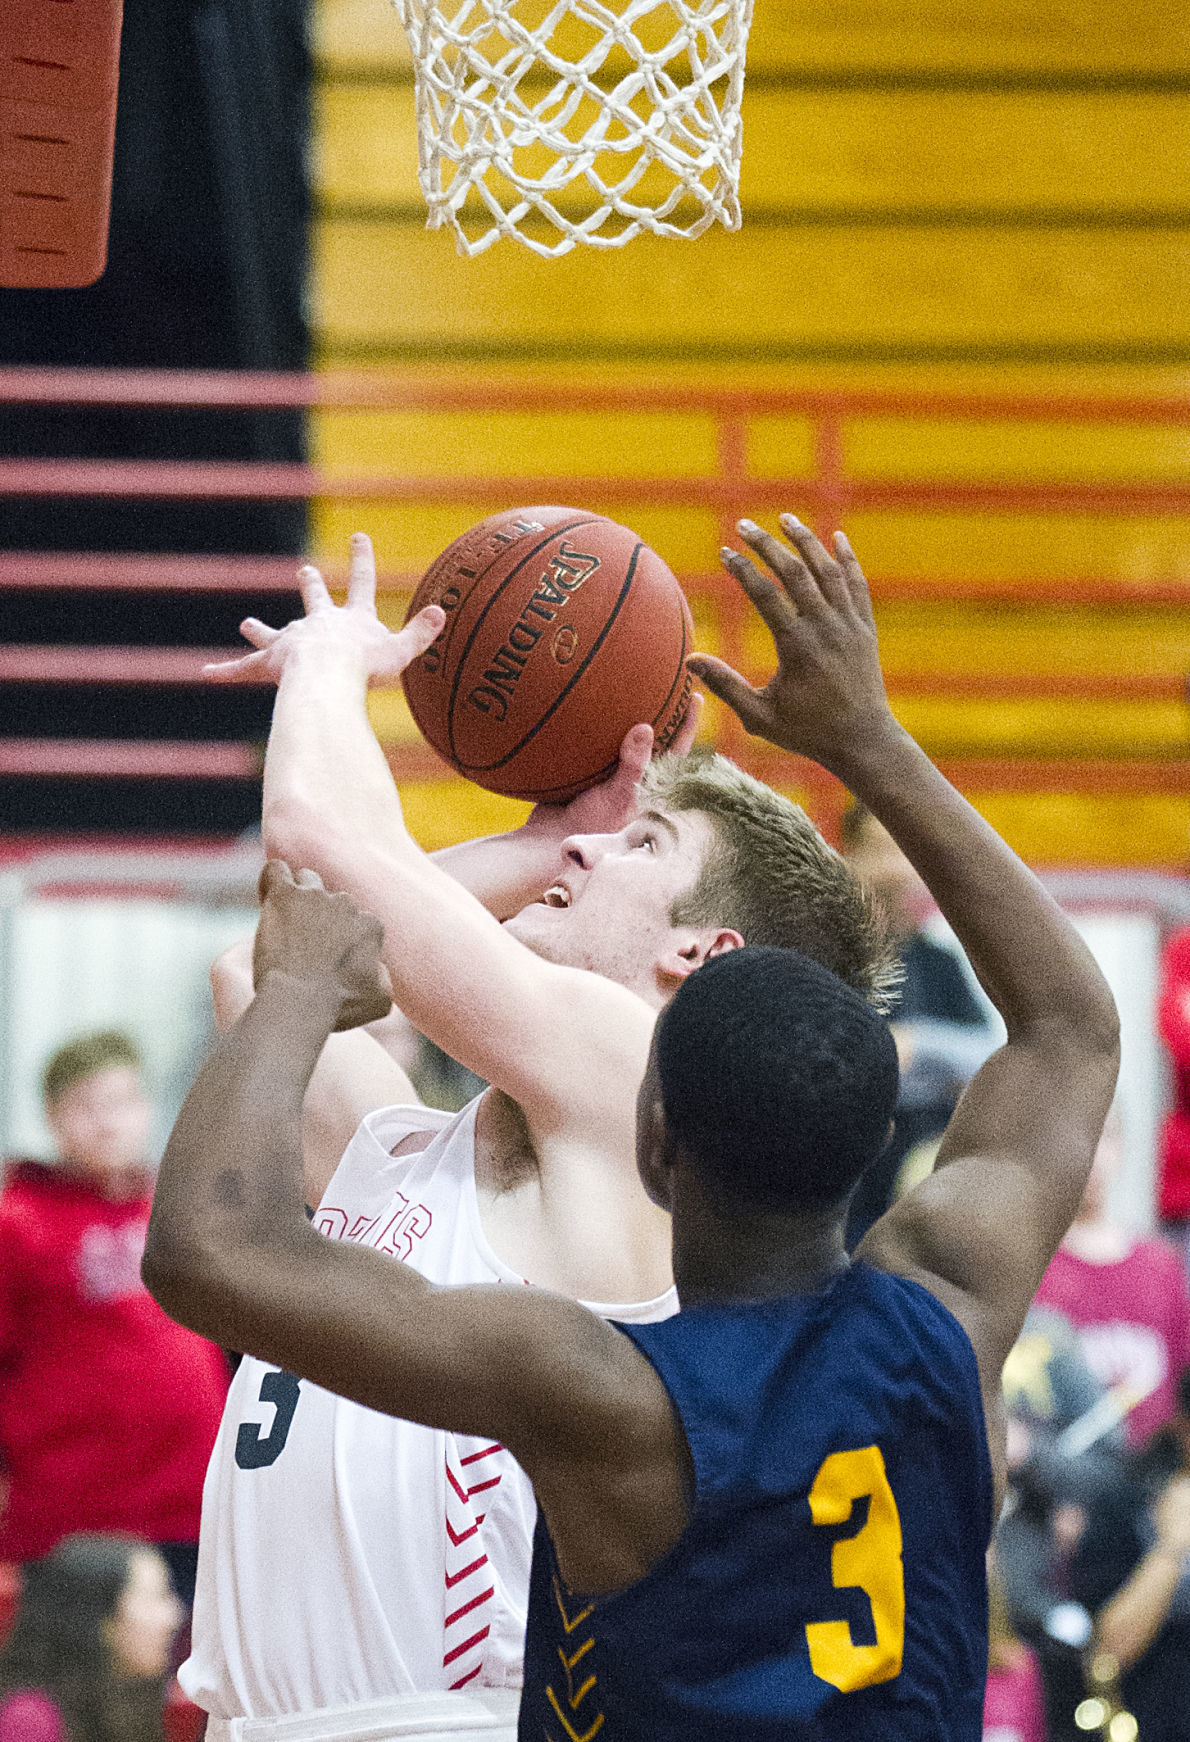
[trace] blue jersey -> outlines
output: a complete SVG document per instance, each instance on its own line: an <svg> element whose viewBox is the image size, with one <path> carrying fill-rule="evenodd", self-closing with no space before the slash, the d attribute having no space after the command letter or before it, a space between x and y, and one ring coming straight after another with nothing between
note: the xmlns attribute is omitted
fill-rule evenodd
<svg viewBox="0 0 1190 1742"><path fill-rule="evenodd" d="M987 1653L985 1554L992 1523L992 1481L976 1360L965 1332L938 1300L920 1285L857 1263L817 1294L736 1305L695 1306L660 1324L620 1326L655 1366L680 1415L693 1459L696 1494L682 1539L642 1580L612 1595L589 1599L570 1593L559 1577L549 1534L540 1520L535 1539L519 1742L975 1742L980 1742Z"/></svg>

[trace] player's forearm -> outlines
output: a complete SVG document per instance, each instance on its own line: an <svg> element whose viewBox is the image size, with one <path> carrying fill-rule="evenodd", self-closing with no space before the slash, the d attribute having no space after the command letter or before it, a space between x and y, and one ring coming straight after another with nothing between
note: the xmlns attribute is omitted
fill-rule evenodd
<svg viewBox="0 0 1190 1742"><path fill-rule="evenodd" d="M349 655L311 657L298 649L286 664L279 686L265 761L262 822L267 856L306 866L325 875L332 872L331 854L354 842L382 842L389 853L422 857L405 830L397 789L366 714L367 678L365 668Z"/></svg>
<svg viewBox="0 0 1190 1742"><path fill-rule="evenodd" d="M1158 1545L1145 1555L1127 1581L1101 1611L1096 1624L1096 1639L1101 1648L1117 1658L1122 1669L1128 1669L1142 1657L1166 1621L1185 1566L1184 1558Z"/></svg>
<svg viewBox="0 0 1190 1742"><path fill-rule="evenodd" d="M366 715L367 681L361 666L347 658L307 660L295 655L287 664L280 684L266 758L263 807L263 836L268 856L306 865L342 885L344 864L362 844L379 845L389 857L412 866L426 857L406 832L396 785ZM436 864L501 920L540 896L559 867L558 844L543 832L524 827L508 833L464 842L431 855Z"/></svg>
<svg viewBox="0 0 1190 1742"><path fill-rule="evenodd" d="M245 1348L243 1317L261 1283L260 1251L281 1247L298 1253L305 1242L316 1240L305 1218L301 1137L302 1105L306 1087L338 1013L340 989L274 973L233 1027L221 1037L188 1094L169 1139L157 1180L143 1266L144 1282L168 1313L189 1327L230 1346Z"/></svg>
<svg viewBox="0 0 1190 1742"><path fill-rule="evenodd" d="M925 882L1007 1025L1010 1040L1027 1028L1060 1026L1083 1037L1086 1044L1112 1052L1116 1044L1117 1020L1112 996L1091 954L1065 915L1019 858L932 765L926 754L890 717L886 724L842 751L833 769L890 832Z"/></svg>

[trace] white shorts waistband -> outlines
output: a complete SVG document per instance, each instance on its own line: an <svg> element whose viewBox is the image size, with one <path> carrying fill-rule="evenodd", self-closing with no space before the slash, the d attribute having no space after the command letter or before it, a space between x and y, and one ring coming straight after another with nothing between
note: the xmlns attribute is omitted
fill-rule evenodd
<svg viewBox="0 0 1190 1742"><path fill-rule="evenodd" d="M380 1701L272 1718L208 1718L205 1742L391 1742L427 1742L440 1737L452 1742L515 1742L520 1695L518 1689L481 1689L473 1691L399 1695Z"/></svg>

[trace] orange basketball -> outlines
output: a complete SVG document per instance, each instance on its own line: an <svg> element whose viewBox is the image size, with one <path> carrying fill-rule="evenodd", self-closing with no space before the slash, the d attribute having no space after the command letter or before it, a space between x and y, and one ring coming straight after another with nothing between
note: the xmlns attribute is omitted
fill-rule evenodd
<svg viewBox="0 0 1190 1742"><path fill-rule="evenodd" d="M676 579L665 563L632 531L600 515L560 506L512 510L490 517L455 541L430 567L413 597L409 615L432 603L442 606L448 618L440 638L404 675L405 693L419 730L435 750L463 775L491 791L523 799L562 803L612 772L624 734L637 722L651 721L659 747L669 745L686 714L691 687L684 660L693 646L691 614Z"/></svg>

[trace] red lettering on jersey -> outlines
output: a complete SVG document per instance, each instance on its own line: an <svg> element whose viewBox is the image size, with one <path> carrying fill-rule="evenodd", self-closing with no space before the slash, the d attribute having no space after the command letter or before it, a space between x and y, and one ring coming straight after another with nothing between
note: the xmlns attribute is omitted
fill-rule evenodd
<svg viewBox="0 0 1190 1742"><path fill-rule="evenodd" d="M432 1229L433 1213L422 1203L411 1204L405 1195L395 1191L393 1200L397 1206L377 1238L370 1242L379 1250L405 1261L410 1258L414 1242L423 1238ZM351 1223L347 1211L334 1206L322 1206L318 1212L315 1223L318 1232L329 1238L363 1243L368 1241L379 1220L378 1216L357 1215Z"/></svg>
<svg viewBox="0 0 1190 1742"><path fill-rule="evenodd" d="M432 1214L428 1208L421 1204L414 1204L404 1216L396 1231L401 1240L401 1248L397 1254L403 1261L408 1261L412 1250L414 1240L421 1240L432 1226Z"/></svg>
<svg viewBox="0 0 1190 1742"><path fill-rule="evenodd" d="M394 1193L400 1206L388 1222L375 1244L378 1249L407 1262L412 1251L413 1240L423 1238L432 1225L433 1216L428 1208L421 1204L410 1205L409 1200L399 1193Z"/></svg>
<svg viewBox="0 0 1190 1742"><path fill-rule="evenodd" d="M393 1192L393 1200L399 1206L391 1216L374 1244L378 1250L396 1255L396 1228L409 1209L409 1199L399 1192Z"/></svg>

